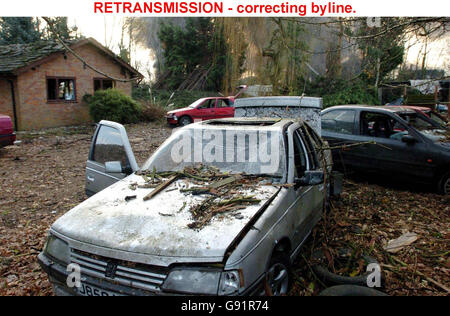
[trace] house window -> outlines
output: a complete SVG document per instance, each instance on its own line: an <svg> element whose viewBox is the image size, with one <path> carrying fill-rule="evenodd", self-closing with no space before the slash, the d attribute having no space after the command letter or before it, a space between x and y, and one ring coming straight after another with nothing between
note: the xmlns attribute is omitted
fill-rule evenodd
<svg viewBox="0 0 450 316"><path fill-rule="evenodd" d="M75 78L47 78L47 95L48 101L76 101Z"/></svg>
<svg viewBox="0 0 450 316"><path fill-rule="evenodd" d="M104 79L98 78L100 79L94 79L94 92L98 90L103 90L110 89L115 87L115 81L114 81L110 79Z"/></svg>

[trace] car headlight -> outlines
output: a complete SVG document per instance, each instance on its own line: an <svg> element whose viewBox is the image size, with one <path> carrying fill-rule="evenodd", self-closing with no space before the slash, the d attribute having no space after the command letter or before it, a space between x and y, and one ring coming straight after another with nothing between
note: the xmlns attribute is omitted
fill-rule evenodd
<svg viewBox="0 0 450 316"><path fill-rule="evenodd" d="M195 268L179 268L171 271L162 286L163 290L183 293L212 295L227 295L232 294L238 291L240 284L239 272L235 271L231 271L223 272L218 270Z"/></svg>
<svg viewBox="0 0 450 316"><path fill-rule="evenodd" d="M218 286L221 272L209 269L191 268L185 268L183 269L175 269L170 272L162 287L163 290L175 291L184 293L217 295Z"/></svg>
<svg viewBox="0 0 450 316"><path fill-rule="evenodd" d="M54 258L60 261L65 263L69 263L70 259L70 250L68 244L62 240L58 238L53 235L49 235L49 236L44 247L44 252Z"/></svg>
<svg viewBox="0 0 450 316"><path fill-rule="evenodd" d="M241 281L239 271L234 270L232 271L226 271L222 273L219 288L219 295L230 295L238 292L239 289L241 285Z"/></svg>

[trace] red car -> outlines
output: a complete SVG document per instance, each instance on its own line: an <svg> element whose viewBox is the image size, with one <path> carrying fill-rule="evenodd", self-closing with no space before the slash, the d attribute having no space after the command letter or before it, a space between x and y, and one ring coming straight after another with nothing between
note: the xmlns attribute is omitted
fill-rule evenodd
<svg viewBox="0 0 450 316"><path fill-rule="evenodd" d="M183 126L193 123L195 121L200 121L213 119L234 117L234 101L242 92L246 90L247 86L241 86L237 89L241 90L235 96L223 97L210 97L199 99L187 107L167 112L166 116L168 124Z"/></svg>
<svg viewBox="0 0 450 316"><path fill-rule="evenodd" d="M13 145L15 140L16 140L16 136L13 129L13 125L11 120L9 116L3 115L0 114L0 147L9 146L9 145Z"/></svg>

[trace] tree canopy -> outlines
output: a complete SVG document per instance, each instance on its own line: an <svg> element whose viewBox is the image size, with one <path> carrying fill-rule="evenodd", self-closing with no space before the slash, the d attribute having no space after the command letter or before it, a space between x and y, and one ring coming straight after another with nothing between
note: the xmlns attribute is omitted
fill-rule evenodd
<svg viewBox="0 0 450 316"><path fill-rule="evenodd" d="M181 27L172 23L162 24L158 35L164 49L164 58L160 76L164 76L162 84L166 89L176 89L194 83L199 85L195 88L209 90L220 90L227 60L226 51L226 45L223 35L223 31L215 24L211 18L193 18L187 20L185 27ZM185 82L190 79L192 82Z"/></svg>
<svg viewBox="0 0 450 316"><path fill-rule="evenodd" d="M50 31L47 27L41 27L40 21L38 18L26 17L0 17L0 45L17 44L24 44L31 43L43 40L55 40L56 38L55 34ZM77 37L77 28L75 27L69 28L67 22L67 17L54 17L52 20L59 37L65 40L69 40Z"/></svg>
<svg viewBox="0 0 450 316"><path fill-rule="evenodd" d="M24 44L38 41L42 38L42 34L39 30L39 22L31 17L0 17L0 45L15 44Z"/></svg>

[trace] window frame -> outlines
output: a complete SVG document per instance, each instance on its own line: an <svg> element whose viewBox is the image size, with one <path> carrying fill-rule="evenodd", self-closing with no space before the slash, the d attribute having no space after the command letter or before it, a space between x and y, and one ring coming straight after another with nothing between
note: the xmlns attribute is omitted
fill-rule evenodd
<svg viewBox="0 0 450 316"><path fill-rule="evenodd" d="M55 76L46 76L46 85L47 103L78 103L77 96L77 92L76 77ZM68 100L56 98L57 99L49 99L49 91L48 80L53 80L51 79L56 80L55 92L55 96L58 96L59 92L58 89L60 81L71 80L73 81L74 96L75 96L74 100Z"/></svg>
<svg viewBox="0 0 450 316"><path fill-rule="evenodd" d="M112 88L114 89L116 86L116 81L108 78L96 77L94 77L92 83L93 81L93 88L94 94L96 91L103 90L107 90L105 89L104 88L104 81L111 81L113 83ZM97 90L95 90L95 81L97 81L97 80L101 82L101 88Z"/></svg>

